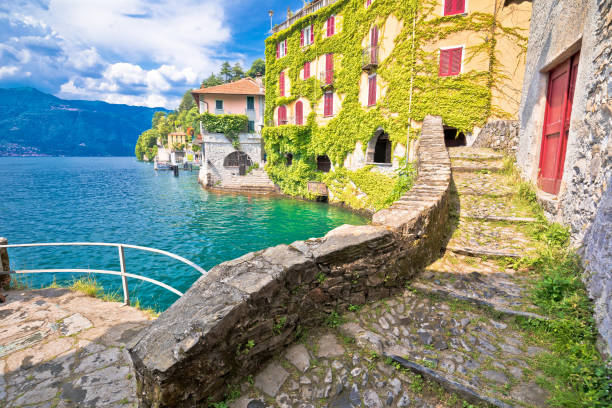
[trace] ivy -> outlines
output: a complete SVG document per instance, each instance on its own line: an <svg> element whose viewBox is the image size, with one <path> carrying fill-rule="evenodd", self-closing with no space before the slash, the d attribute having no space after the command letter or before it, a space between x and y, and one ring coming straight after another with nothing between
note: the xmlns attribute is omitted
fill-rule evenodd
<svg viewBox="0 0 612 408"><path fill-rule="evenodd" d="M248 119L246 115L230 114L223 114L217 115L206 112L199 116L199 120L200 120L204 129L211 133L223 133L230 142L231 142L235 149L239 150L239 133L246 131L248 123Z"/></svg>
<svg viewBox="0 0 612 408"><path fill-rule="evenodd" d="M376 0L366 9L363 0L341 0L302 18L290 27L271 36L266 41L266 97L265 124L272 126L276 107L291 103L300 97L307 99L313 111L321 102L323 95L317 71L307 80L300 79L299 73L305 62L313 61L328 53L334 53L334 91L342 100L340 111L324 126L317 125L313 112L309 116L305 126L288 125L264 129L263 135L268 161L266 169L273 180L288 194L308 197L306 182L332 180L334 175L338 176L336 186L347 177L363 186L367 185L370 178L378 177L373 170L350 172L342 167L347 155L354 150L357 142L361 142L364 150L376 130L381 127L388 133L394 148L397 143L406 144L410 121L422 121L427 114L441 115L444 123L463 132L471 131L475 126L482 126L490 116L505 117L509 114L492 105L492 91L501 91L499 84L505 80L497 56L497 38L501 36L510 39L525 52L527 39L518 28L503 26L495 14L476 12L465 15L434 17L438 4L431 0ZM385 22L391 14L404 24L390 54L375 70L381 82L386 85L386 93L374 107L363 107L359 100L359 85L362 73L362 41L368 38L371 27L376 23L384 37ZM438 52L430 45L459 31L469 31L480 34L481 43L465 50L465 60L477 58L490 62L487 70L465 72L458 76L438 77ZM334 14L342 17L342 29L330 38L323 38L324 27L328 17ZM325 153L334 164L336 171L325 176L316 171L315 157ZM307 47L300 47L300 30L310 24L314 24L315 42ZM282 70L290 82L290 96L279 97L278 78ZM289 53L284 57L276 59L276 42L287 39ZM392 189L397 177L380 175L388 179L378 181ZM293 165L288 167L284 156L287 152L293 154ZM413 79L412 107L409 107L411 75ZM372 193L380 199L373 199L378 205L382 202L378 193ZM417 19L412 42L413 19ZM419 133L412 130L410 137L417 137Z"/></svg>

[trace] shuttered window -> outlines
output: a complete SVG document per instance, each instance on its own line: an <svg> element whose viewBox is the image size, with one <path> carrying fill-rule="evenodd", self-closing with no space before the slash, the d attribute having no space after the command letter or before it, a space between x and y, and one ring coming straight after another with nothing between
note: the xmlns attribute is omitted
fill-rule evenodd
<svg viewBox="0 0 612 408"><path fill-rule="evenodd" d="M285 76L284 71L280 73L279 78L279 93L281 97L285 96Z"/></svg>
<svg viewBox="0 0 612 408"><path fill-rule="evenodd" d="M328 92L324 94L324 116L333 116L333 94L332 92Z"/></svg>
<svg viewBox="0 0 612 408"><path fill-rule="evenodd" d="M444 7L444 15L446 16L460 14L465 13L465 0L445 0Z"/></svg>
<svg viewBox="0 0 612 408"><path fill-rule="evenodd" d="M309 79L311 74L310 71L310 62L306 62L305 64L304 62L304 72L303 76L304 80Z"/></svg>
<svg viewBox="0 0 612 408"><path fill-rule="evenodd" d="M287 52L287 39L286 39L282 41L281 40L278 44L277 42L276 55L277 59L286 56Z"/></svg>
<svg viewBox="0 0 612 408"><path fill-rule="evenodd" d="M280 106L278 109L278 125L283 125L287 124L287 110L285 106Z"/></svg>
<svg viewBox="0 0 612 408"><path fill-rule="evenodd" d="M335 33L335 15L334 17L333 15L329 17L327 21L327 37L330 37L334 35Z"/></svg>
<svg viewBox="0 0 612 408"><path fill-rule="evenodd" d="M303 125L303 105L301 101L298 101L295 106L295 124L298 125Z"/></svg>
<svg viewBox="0 0 612 408"><path fill-rule="evenodd" d="M368 78L368 106L371 106L376 104L376 90L377 76L374 74Z"/></svg>
<svg viewBox="0 0 612 408"><path fill-rule="evenodd" d="M334 75L333 58L333 54L329 53L331 54L326 54L325 71L325 83L328 84L332 84Z"/></svg>
<svg viewBox="0 0 612 408"><path fill-rule="evenodd" d="M458 47L456 48L446 49L440 50L440 55L439 76L450 76L457 75L461 73L462 47Z"/></svg>
<svg viewBox="0 0 612 408"><path fill-rule="evenodd" d="M313 25L310 25L301 30L300 41L300 45L303 46L311 45L314 41L314 34Z"/></svg>

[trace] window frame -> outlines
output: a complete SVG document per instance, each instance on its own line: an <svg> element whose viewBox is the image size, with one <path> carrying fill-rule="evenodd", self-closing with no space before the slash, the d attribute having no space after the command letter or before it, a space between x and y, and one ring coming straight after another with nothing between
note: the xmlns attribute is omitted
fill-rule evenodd
<svg viewBox="0 0 612 408"><path fill-rule="evenodd" d="M295 125L302 125L304 124L303 113L303 102L299 100L295 103L294 109L295 115ZM300 108L299 116L298 114L298 105Z"/></svg>
<svg viewBox="0 0 612 408"><path fill-rule="evenodd" d="M255 133L255 121L253 120L249 120L248 123L247 129L248 133Z"/></svg>
<svg viewBox="0 0 612 408"><path fill-rule="evenodd" d="M249 110L255 110L255 97L253 96L247 96L246 99L246 109ZM249 102L252 102L252 107L249 107Z"/></svg>
<svg viewBox="0 0 612 408"><path fill-rule="evenodd" d="M216 99L215 102L215 110L219 110L223 111L224 109L224 102L225 101ZM221 107L219 109L219 102Z"/></svg>
<svg viewBox="0 0 612 408"><path fill-rule="evenodd" d="M332 117L334 116L333 107L333 91L326 91L323 96L324 98L324 102L323 117ZM328 105L328 100L329 102L329 110L327 109Z"/></svg>
<svg viewBox="0 0 612 408"><path fill-rule="evenodd" d="M461 75L463 72L464 56L465 44L460 45L456 45L447 47L440 47L438 54L439 58L438 65L439 69L438 73L438 77L448 77ZM441 74L440 70L441 68L442 52L448 52L457 49L461 49L461 60L459 66L459 72L455 73ZM452 59L449 63L449 72L452 67Z"/></svg>
<svg viewBox="0 0 612 408"><path fill-rule="evenodd" d="M464 2L463 11L459 12L452 12L448 14L446 14L446 3L450 1L457 1L455 0L444 0L443 2L442 0L441 16L451 16L462 15L467 14L468 4L468 0L464 0Z"/></svg>
<svg viewBox="0 0 612 408"><path fill-rule="evenodd" d="M303 79L306 80L310 78L311 76L311 63L312 62L308 61L304 63L303 72ZM308 70L306 70L306 68L308 65ZM308 75L306 75L306 72L308 72Z"/></svg>
<svg viewBox="0 0 612 408"><path fill-rule="evenodd" d="M336 15L330 15L326 21L326 37L329 38L335 35L336 33L335 29L336 27L336 23L335 19ZM333 24L331 24L331 30L330 29L330 22L333 18ZM331 35L330 32L330 30L331 31Z"/></svg>

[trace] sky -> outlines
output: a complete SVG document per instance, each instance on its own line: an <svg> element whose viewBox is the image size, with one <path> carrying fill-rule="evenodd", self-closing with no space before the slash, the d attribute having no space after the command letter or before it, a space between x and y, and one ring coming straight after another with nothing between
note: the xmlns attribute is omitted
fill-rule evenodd
<svg viewBox="0 0 612 408"><path fill-rule="evenodd" d="M184 92L191 88L199 88L201 81L219 68L223 61L238 62L247 70L255 59L264 57L264 40L270 32L269 9L274 11L274 25L282 22L289 6L294 11L303 6L303 0L87 0L3 0L0 4L0 88L30 86L65 99L83 99L173 109L177 107Z"/></svg>

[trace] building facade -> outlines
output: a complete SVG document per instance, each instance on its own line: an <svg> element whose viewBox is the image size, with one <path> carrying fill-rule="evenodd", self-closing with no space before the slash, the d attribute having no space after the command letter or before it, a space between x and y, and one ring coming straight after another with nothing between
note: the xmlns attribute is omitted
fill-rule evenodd
<svg viewBox="0 0 612 408"><path fill-rule="evenodd" d="M234 82L192 91L193 96L199 109L200 114L207 113L218 115L246 115L248 120L247 128L237 136L237 143L233 143L222 133L212 133L201 127L202 139L198 142L202 145L203 163L200 169L199 178L201 183L206 186L221 186L226 182L240 175L241 167L248 168L256 164L263 167L263 153L261 135L263 124L265 102L264 97L265 93L261 78L245 78Z"/></svg>
<svg viewBox="0 0 612 408"><path fill-rule="evenodd" d="M395 0L320 0L308 4L274 29L274 33L266 41L266 102L264 139L269 160L267 169L273 180L283 187L283 179L315 178L324 161L328 161L330 171L341 168L353 171L368 166L381 173L392 173L414 149L421 122L426 114L442 115L449 139L465 137L467 141L489 121L500 118L517 118L531 9L529 1L475 0L400 1ZM295 171L285 169L289 155ZM300 128L296 130L286 129L292 126Z"/></svg>
<svg viewBox="0 0 612 408"><path fill-rule="evenodd" d="M524 176L538 186L539 199L550 218L570 226L574 243L580 247L586 272L587 288L595 303L595 315L602 338L602 349L612 355L612 239L612 118L612 2L604 0L541 0L534 3L520 113L520 124L517 160Z"/></svg>

